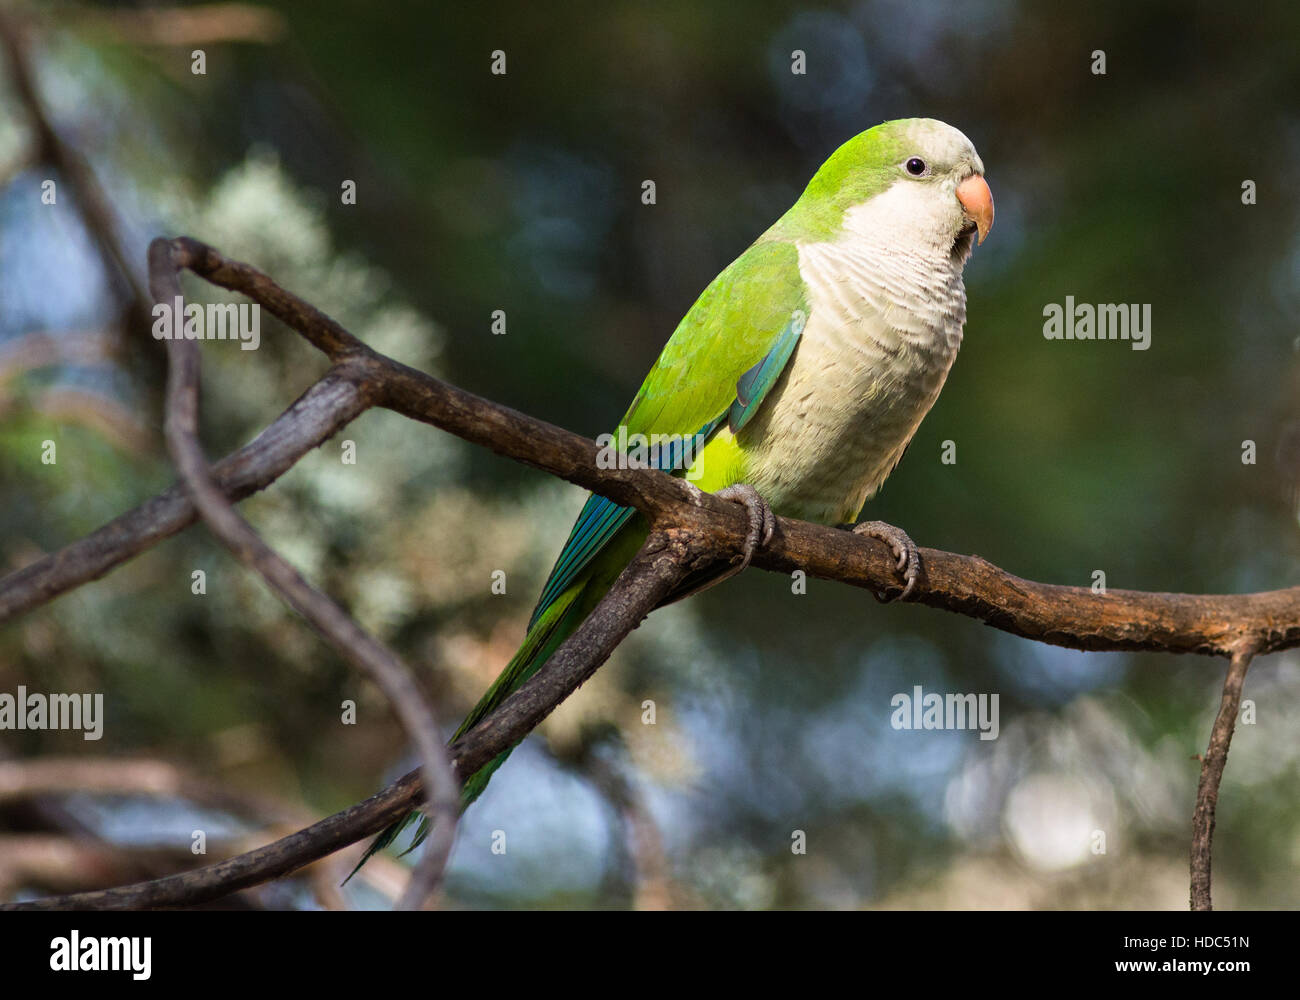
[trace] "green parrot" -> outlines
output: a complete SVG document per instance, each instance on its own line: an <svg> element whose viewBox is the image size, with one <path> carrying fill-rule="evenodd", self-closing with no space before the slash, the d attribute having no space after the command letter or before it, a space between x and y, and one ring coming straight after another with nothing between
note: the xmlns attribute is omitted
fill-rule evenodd
<svg viewBox="0 0 1300 1000"><path fill-rule="evenodd" d="M652 466L683 475L697 487L747 506L752 529L742 562L705 581L691 581L674 600L740 570L771 533L774 514L832 525L851 524L897 463L941 390L962 340L966 303L962 272L976 239L982 243L993 222L993 203L980 158L965 134L935 119L887 121L847 141L822 165L796 203L708 286L675 330L622 419L619 440L668 441L650 452ZM465 734L538 670L597 604L646 538L648 525L636 511L591 494L551 572L516 653L452 738ZM915 546L902 530L871 521L854 529L890 543L910 594L919 566ZM414 812L384 831L368 849L357 869L419 816L422 821L409 851L428 835L428 818ZM508 749L467 779L462 805L473 803L508 756Z"/></svg>

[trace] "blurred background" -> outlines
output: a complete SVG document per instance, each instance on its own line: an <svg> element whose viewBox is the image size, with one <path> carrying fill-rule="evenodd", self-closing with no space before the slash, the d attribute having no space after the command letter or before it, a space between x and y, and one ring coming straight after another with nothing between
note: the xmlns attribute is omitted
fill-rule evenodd
<svg viewBox="0 0 1300 1000"><path fill-rule="evenodd" d="M15 570L140 503L173 481L161 436L159 371L133 299L151 237L190 234L262 269L379 349L482 395L591 437L613 427L672 329L705 285L793 202L818 165L845 139L889 117L936 116L962 129L980 150L997 205L997 226L967 267L967 338L943 395L867 516L902 525L919 544L979 555L1028 579L1163 591L1248 592L1300 583L1300 6L1101 2L1079 11L1019 2L710 3L442 4L301 0L269 4L13 4L0 7L10 46L0 67L0 569ZM441 904L452 907L891 908L1185 908L1193 794L1225 667L1209 658L1067 652L922 607L879 606L860 590L754 571L650 618L598 674L516 752L463 822ZM0 731L0 899L110 885L192 864L191 833L204 830L210 861L359 800L417 763L383 699L197 527L0 630L0 690L104 692L104 734ZM449 730L508 659L583 495L578 489L378 410L348 427L358 464L342 465L335 439L241 509L265 537L416 667ZM1214 863L1216 907L1300 906L1300 653L1257 659L1245 684L1256 724L1238 726L1220 797ZM249 440L325 370L322 356L265 316L260 350L204 345L203 440L214 458ZM299 876L224 905L388 907L406 863L386 859L339 892L356 848ZM914 689L1000 695L1000 737L891 729L891 697ZM1151 304L1152 346L1044 340L1043 307L1075 301ZM58 150L73 150L106 197L96 205ZM187 291L213 302L226 294L189 279ZM492 311L506 311L507 335L491 334ZM57 442L57 465L40 463L45 440Z"/></svg>

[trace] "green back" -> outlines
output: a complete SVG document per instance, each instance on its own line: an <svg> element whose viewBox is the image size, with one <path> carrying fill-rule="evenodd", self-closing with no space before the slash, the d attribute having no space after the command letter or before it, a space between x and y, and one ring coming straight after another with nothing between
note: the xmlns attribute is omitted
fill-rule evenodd
<svg viewBox="0 0 1300 1000"><path fill-rule="evenodd" d="M732 417L748 419L774 384L793 351L806 314L807 304L794 244L763 237L712 281L679 325L646 378L622 421L628 435L711 435L733 411L738 396L737 385L748 374L740 408ZM529 628L538 623L552 603L571 586L600 551L628 522L635 512L594 494L586 503L550 575L532 615Z"/></svg>

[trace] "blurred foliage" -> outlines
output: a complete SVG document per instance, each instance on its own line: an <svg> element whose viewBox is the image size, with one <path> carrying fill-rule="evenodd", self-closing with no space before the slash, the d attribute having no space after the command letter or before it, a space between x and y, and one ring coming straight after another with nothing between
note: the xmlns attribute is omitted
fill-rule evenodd
<svg viewBox="0 0 1300 1000"><path fill-rule="evenodd" d="M802 6L777 2L438 5L277 2L287 33L269 44L207 44L207 74L191 74L189 50L125 37L126 4L35 8L38 79L61 133L92 161L139 262L152 235L187 232L263 269L379 349L501 402L592 436L612 426L672 328L705 284L791 203L819 163L844 139L885 118L930 115L961 127L980 149L997 204L997 227L966 270L970 305L965 345L945 391L870 513L931 546L978 553L1027 578L1156 590L1245 591L1300 583L1300 349L1294 318L1300 305L1300 7L1104 2L1071 9L1002 0ZM465 819L448 886L451 905L810 907L1182 907L1197 761L1217 705L1222 665L1198 658L1076 653L1030 643L925 608L877 607L857 590L815 582L799 597L782 577L754 572L656 616L516 755ZM99 745L71 733L1 733L12 755L155 753L237 786L338 809L414 763L383 700L196 528L0 631L0 690L105 691L108 719ZM268 539L418 668L450 725L507 661L581 497L576 490L392 414L370 412L241 509ZM14 568L87 532L166 485L171 476L147 393L112 360L22 367L5 348L38 330L66 340L104 329L115 289L66 194L56 210L39 205L43 169L21 162L31 131L8 91L0 117L0 556ZM1217 906L1296 907L1300 856L1300 655L1260 659L1246 683L1259 720L1236 733L1220 803L1215 858ZM325 367L308 346L267 320L258 352L204 348L204 439L212 456L239 446L289 404ZM891 696L923 689L1000 693L1001 737L890 729ZM1151 303L1153 346L1045 341L1042 308L1065 300ZM663 862L636 836L636 809L652 817ZM340 724L340 703L358 699L359 724ZM173 836L155 816L131 836ZM340 463L339 440L356 441L358 465ZM357 205L339 204L343 179L357 181ZM494 49L507 52L506 76L487 72ZM508 335L488 331L494 309L507 311ZM508 855L490 853L495 829L509 832ZM206 597L189 592L194 569L208 573ZM657 182L657 205L640 204L642 180ZM57 442L58 465L39 464L45 439ZM217 302L224 293L190 281L187 292ZM792 50L806 51L807 76L790 73ZM505 597L488 589L495 569L508 573ZM807 832L808 854L791 854L793 830ZM1244 179L1256 181L1258 205L1241 204ZM1242 441L1257 442L1257 464L1242 464ZM1106 51L1106 75L1089 72L1095 49ZM956 465L939 461L943 441L956 441Z"/></svg>

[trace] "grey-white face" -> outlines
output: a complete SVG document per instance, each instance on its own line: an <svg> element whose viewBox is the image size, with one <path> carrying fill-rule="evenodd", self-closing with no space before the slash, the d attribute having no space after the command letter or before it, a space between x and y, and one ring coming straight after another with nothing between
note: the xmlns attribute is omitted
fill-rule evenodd
<svg viewBox="0 0 1300 1000"><path fill-rule="evenodd" d="M992 200L983 177L983 163L969 139L957 129L935 120L923 119L914 123L904 134L903 151L893 169L896 179L882 194L850 209L845 218L845 228L853 235L904 253L924 256L940 262L946 259L960 267L970 254L977 234L982 239L992 222Z"/></svg>
<svg viewBox="0 0 1300 1000"><path fill-rule="evenodd" d="M960 131L944 123L930 119L921 119L908 129L903 140L907 154L899 165L900 173L918 180L933 178L955 178L958 182L973 173L983 174L984 167L971 141ZM923 159L925 168L921 173L915 173L907 165L912 156Z"/></svg>

